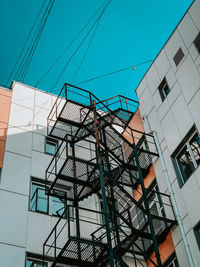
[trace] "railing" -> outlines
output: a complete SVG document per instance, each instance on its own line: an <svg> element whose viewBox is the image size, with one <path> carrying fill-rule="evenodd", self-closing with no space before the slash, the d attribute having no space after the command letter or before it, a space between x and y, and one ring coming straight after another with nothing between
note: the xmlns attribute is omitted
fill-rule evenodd
<svg viewBox="0 0 200 267"><path fill-rule="evenodd" d="M103 214L103 212L93 210L80 207L75 207L71 205L68 205L45 241L43 245L43 262L49 257L53 258L53 261L57 261L56 260L65 246L65 255L69 254L69 258L72 253L75 255L72 257L78 257L78 253L84 253L89 246L91 244L99 246L104 246L105 244L94 239L92 233L97 229L101 228L103 224L100 224L100 218ZM82 242L89 245L79 251L76 247L72 252L68 246L71 240L75 240L81 244ZM78 221L79 223L79 228L81 235L76 232L76 216L78 213L80 217ZM63 220L65 214L67 214L67 220ZM73 210L73 214L70 214L72 208ZM94 252L94 259L95 257L95 250Z"/></svg>
<svg viewBox="0 0 200 267"><path fill-rule="evenodd" d="M101 118L108 114L116 117L124 131L122 136L125 136L124 141L129 143L129 144L133 143L137 144L138 141L144 133L146 137L146 142L151 143L149 150L154 143L154 139L152 135L133 129L123 119L120 115L116 113L116 110L121 109L125 111L131 115L133 115L137 108L138 102L122 96L120 95L101 101L93 94L90 92L81 88L65 83L58 96L53 106L47 119L48 123L48 126L52 127L55 123L58 118L61 111L65 107L66 101L71 101L78 105L83 105L82 107L80 106L76 118L71 118L72 121L76 121L82 123L88 111L87 108L92 110L93 104L93 99L96 103L96 107L97 113L99 118ZM93 115L85 122L91 122ZM155 145L154 144L153 152L157 152Z"/></svg>
<svg viewBox="0 0 200 267"><path fill-rule="evenodd" d="M88 139L81 143L75 145L75 150L80 157L72 156L72 151L68 143L67 136L66 134L66 138L62 140L55 154L51 160L46 170L45 175L46 186L47 190L53 190L55 189L67 197L67 195L68 193L71 197L68 196L69 198L73 199L73 194L71 193L73 189L73 185L68 182L64 182L63 178L59 180L60 174L62 177L67 176L68 180L71 179L68 177L74 178L74 180L80 180L80 182L86 182L88 177L89 179L93 172L93 178L96 179L97 177L97 173L96 159L95 146L94 142Z"/></svg>

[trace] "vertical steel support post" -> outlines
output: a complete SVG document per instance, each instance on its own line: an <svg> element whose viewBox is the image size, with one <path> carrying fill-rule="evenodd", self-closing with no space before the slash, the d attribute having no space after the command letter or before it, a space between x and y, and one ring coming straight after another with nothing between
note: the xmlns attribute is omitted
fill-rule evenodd
<svg viewBox="0 0 200 267"><path fill-rule="evenodd" d="M77 186L76 184L72 185L74 186L74 202L75 210L76 230L76 234L79 239L80 237L80 230L79 213L78 207L77 194ZM76 171L75 154L75 149L74 144L75 143L71 144L72 149L73 163L73 175L75 179L76 177ZM80 243L78 243L78 258L81 259L81 252Z"/></svg>
<svg viewBox="0 0 200 267"><path fill-rule="evenodd" d="M111 236L109 224L109 212L108 207L105 190L104 175L103 166L101 157L100 152L100 148L99 139L98 128L97 124L98 124L96 112L96 104L94 100L93 101L93 105L94 119L94 123L96 142L96 147L97 161L99 169L100 177L101 190L103 203L103 207L105 215L105 222L107 239L109 250L109 257L110 267L114 267L114 257L113 253Z"/></svg>
<svg viewBox="0 0 200 267"><path fill-rule="evenodd" d="M147 195L144 183L142 171L140 166L138 154L135 144L133 143L132 145L135 158L136 164L138 170L140 183L141 185L144 201L145 209L146 207L147 215L148 219L151 233L153 241L154 248L157 261L159 267L162 267L162 264L160 256L158 247L158 243L156 237L152 220L152 216L151 215L149 206L148 201Z"/></svg>

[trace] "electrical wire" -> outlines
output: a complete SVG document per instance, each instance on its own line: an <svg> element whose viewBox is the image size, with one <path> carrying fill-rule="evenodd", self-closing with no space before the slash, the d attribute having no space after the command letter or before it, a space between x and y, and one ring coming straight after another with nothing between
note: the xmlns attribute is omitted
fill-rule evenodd
<svg viewBox="0 0 200 267"><path fill-rule="evenodd" d="M75 56L84 42L88 36L99 20L100 20L108 6L112 0L109 0L103 9L101 13L97 19L93 24L82 40L74 52L69 59L65 65L58 78L56 81L56 83L51 87L50 91L51 93L51 90L55 88L66 69L69 64L74 56Z"/></svg>
<svg viewBox="0 0 200 267"><path fill-rule="evenodd" d="M16 80L23 81L27 72L31 62L36 49L42 33L47 20L51 10L55 1L56 0L49 0L43 15L34 34L26 51L24 55L20 65L16 73Z"/></svg>
<svg viewBox="0 0 200 267"><path fill-rule="evenodd" d="M104 5L107 1L107 0L103 2L95 12L89 19L86 23L77 34L72 40L69 44L70 45L66 46L62 53L60 54L49 68L46 72L35 85L35 87L36 87L40 84L53 68L62 57L72 45L76 40L81 33L83 32L90 22L96 15L99 11Z"/></svg>
<svg viewBox="0 0 200 267"><path fill-rule="evenodd" d="M72 85L75 80L81 68L86 57L90 47L94 38L100 23L100 19L96 25L96 27L93 33L89 43L84 54L82 59L75 73L71 82Z"/></svg>
<svg viewBox="0 0 200 267"><path fill-rule="evenodd" d="M105 74L97 76L96 76L93 78L79 82L79 83L74 84L75 86L80 84L84 83L98 79L108 76L118 73L119 73L126 70L131 70L129 69L135 70L136 68L136 67L152 62L154 59L146 61L139 63L138 63L132 66L130 66L126 68L121 69ZM49 91L49 93L53 93L57 92L58 89L54 89L56 90Z"/></svg>
<svg viewBox="0 0 200 267"><path fill-rule="evenodd" d="M22 74L21 79L23 83L24 81L24 80L30 65L34 55L40 39L46 23L53 6L55 2L55 0L52 0L51 5L48 11L46 18L44 20L43 25L42 23L41 28L37 35L36 40L29 54L29 55L26 66L23 73Z"/></svg>
<svg viewBox="0 0 200 267"><path fill-rule="evenodd" d="M127 70L131 69L135 69L135 67L149 63L153 61L153 58L152 60L144 61L146 62L139 63L133 66L130 66L126 68L121 69L108 73L97 76L83 81L77 83L74 85L77 85L88 82L98 79L108 76L121 72Z"/></svg>
<svg viewBox="0 0 200 267"><path fill-rule="evenodd" d="M17 65L18 65L18 61L19 62L22 55L29 39L37 22L38 19L45 4L45 2L48 0L44 0L44 1L39 11L33 24L26 39L19 55L16 61L12 70L11 71L6 83L8 84L15 70Z"/></svg>

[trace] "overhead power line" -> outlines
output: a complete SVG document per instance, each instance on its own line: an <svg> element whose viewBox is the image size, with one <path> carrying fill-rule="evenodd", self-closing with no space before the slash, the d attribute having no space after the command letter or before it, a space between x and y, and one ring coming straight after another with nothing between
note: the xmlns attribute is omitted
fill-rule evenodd
<svg viewBox="0 0 200 267"><path fill-rule="evenodd" d="M89 19L86 23L77 34L72 40L65 48L62 52L56 59L48 69L45 73L35 85L36 88L45 78L57 63L64 55L67 51L77 39L79 36L86 28L92 20L97 14L102 7L104 6L107 1L108 0L104 1L94 13Z"/></svg>
<svg viewBox="0 0 200 267"><path fill-rule="evenodd" d="M16 67L18 64L23 53L26 46L33 31L39 17L45 4L45 2L48 0L44 0L44 1L38 13L29 33L26 39L19 55L15 63L13 68L12 69L7 81L7 85L8 84L16 68Z"/></svg>
<svg viewBox="0 0 200 267"><path fill-rule="evenodd" d="M107 76L109 76L123 71L131 69L135 70L136 68L137 67L141 65L143 65L151 62L154 60L150 60L140 63L133 65L135 66L130 66L126 68L121 69L108 73L97 76L83 81L77 83L74 85L77 85L88 82L98 79L103 78Z"/></svg>
<svg viewBox="0 0 200 267"><path fill-rule="evenodd" d="M49 3L48 7L47 7L44 15L42 19L42 21L39 27L38 26L38 31L34 42L27 57L25 62L23 72L22 70L21 77L19 79L23 82L24 80L30 65L37 47L43 31L48 18L51 11L54 3L55 3L55 0L51 0Z"/></svg>
<svg viewBox="0 0 200 267"><path fill-rule="evenodd" d="M66 69L69 64L73 58L77 53L83 44L90 33L101 18L112 0L108 0L102 11L97 19L93 24L85 35L80 43L74 52L71 56L66 63L54 85L54 87L53 85L50 91L51 93L51 90L55 88Z"/></svg>
<svg viewBox="0 0 200 267"><path fill-rule="evenodd" d="M18 74L17 79L23 82L27 72L30 65L35 52L40 39L46 23L53 6L53 5L55 2L55 0L50 0L47 6L43 16L38 27L34 37L33 37L28 49L27 50L23 59L23 64L21 68L19 68ZM28 57L27 55L28 53Z"/></svg>
<svg viewBox="0 0 200 267"><path fill-rule="evenodd" d="M132 69L132 70L136 70L136 67L138 67L145 64L152 62L153 62L154 59L146 61L139 63L135 64L131 66L121 69L108 73L97 76L94 77L80 82L73 85L77 85L76 86L80 84L92 81L97 79L104 78L104 77L113 75L117 73L121 73L120 72ZM56 89L48 92L53 93L54 93L58 91L58 89Z"/></svg>
<svg viewBox="0 0 200 267"><path fill-rule="evenodd" d="M21 51L13 68L10 74L7 82L9 82L11 78L23 82L27 73L37 47L41 36L48 18L51 11L54 3L55 3L55 0L44 0L42 5L38 13L29 33L26 39Z"/></svg>
<svg viewBox="0 0 200 267"><path fill-rule="evenodd" d="M72 85L75 80L81 68L81 65L82 67L84 61L86 57L90 47L94 38L100 23L100 20L99 20L96 25L96 27L92 35L87 47L80 63L77 69L71 82Z"/></svg>

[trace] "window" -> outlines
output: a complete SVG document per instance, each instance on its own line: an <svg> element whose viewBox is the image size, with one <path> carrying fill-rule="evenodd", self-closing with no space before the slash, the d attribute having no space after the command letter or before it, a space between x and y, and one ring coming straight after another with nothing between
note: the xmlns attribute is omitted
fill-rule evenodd
<svg viewBox="0 0 200 267"><path fill-rule="evenodd" d="M43 256L39 255L33 253L27 252L26 259L26 265L24 266L29 267L48 267L48 263L46 262L45 261L43 266L43 262L42 257Z"/></svg>
<svg viewBox="0 0 200 267"><path fill-rule="evenodd" d="M55 155L56 152L58 147L58 140L56 140L48 137L46 138L45 147L45 152L46 154Z"/></svg>
<svg viewBox="0 0 200 267"><path fill-rule="evenodd" d="M176 67L177 67L183 58L184 56L184 54L181 48L179 48L173 59L175 63Z"/></svg>
<svg viewBox="0 0 200 267"><path fill-rule="evenodd" d="M200 34L199 32L196 38L195 37L194 43L199 53L200 53Z"/></svg>
<svg viewBox="0 0 200 267"><path fill-rule="evenodd" d="M179 183L181 187L188 179L199 165L200 163L200 139L199 135L196 130L194 126L183 140L183 141L176 150L172 156L173 163L176 170Z"/></svg>
<svg viewBox="0 0 200 267"><path fill-rule="evenodd" d="M43 181L36 181L39 179L33 179L31 186L30 201L29 209L32 211L41 213L60 217L63 213L68 203L70 206L71 202L70 201L62 200L56 197L51 196L47 196L45 193L45 185L41 182ZM70 216L73 217L73 208L70 208ZM66 219L66 214L64 216Z"/></svg>
<svg viewBox="0 0 200 267"><path fill-rule="evenodd" d="M194 232L196 239L199 249L200 251L200 221L194 228Z"/></svg>
<svg viewBox="0 0 200 267"><path fill-rule="evenodd" d="M42 261L40 261L33 259L27 259L26 263L26 267L47 267L48 265L45 261L44 266Z"/></svg>
<svg viewBox="0 0 200 267"><path fill-rule="evenodd" d="M166 79L165 77L161 83L158 88L162 101L163 102L169 93L170 91L170 89L166 80Z"/></svg>
<svg viewBox="0 0 200 267"><path fill-rule="evenodd" d="M176 255L174 251L164 263L163 266L166 267L179 267L178 261Z"/></svg>

